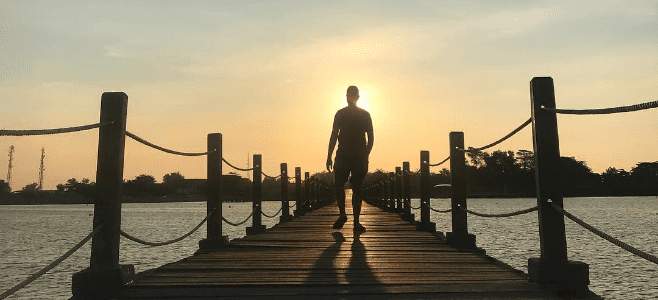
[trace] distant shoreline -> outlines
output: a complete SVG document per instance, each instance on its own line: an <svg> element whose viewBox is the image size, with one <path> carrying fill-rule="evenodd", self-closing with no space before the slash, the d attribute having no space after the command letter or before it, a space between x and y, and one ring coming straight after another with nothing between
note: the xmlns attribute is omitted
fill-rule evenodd
<svg viewBox="0 0 658 300"><path fill-rule="evenodd" d="M15 193L14 194L4 195L0 196L0 205L53 205L76 204L94 204L93 199L81 195L76 193L47 193L32 195L27 195ZM189 202L206 202L206 195L168 195L166 196L154 196L136 197L126 196L122 197L122 203L166 203ZM227 196L222 196L222 202L252 202L241 198ZM279 199L264 199L261 201L282 201Z"/></svg>

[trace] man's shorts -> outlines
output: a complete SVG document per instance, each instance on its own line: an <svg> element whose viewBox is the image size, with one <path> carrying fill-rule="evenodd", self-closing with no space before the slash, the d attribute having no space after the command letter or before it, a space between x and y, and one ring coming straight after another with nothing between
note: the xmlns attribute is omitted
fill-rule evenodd
<svg viewBox="0 0 658 300"><path fill-rule="evenodd" d="M361 187L363 181L368 171L368 161L365 159L355 159L336 156L334 167L335 176L335 180L337 187L345 184L349 178L352 187Z"/></svg>

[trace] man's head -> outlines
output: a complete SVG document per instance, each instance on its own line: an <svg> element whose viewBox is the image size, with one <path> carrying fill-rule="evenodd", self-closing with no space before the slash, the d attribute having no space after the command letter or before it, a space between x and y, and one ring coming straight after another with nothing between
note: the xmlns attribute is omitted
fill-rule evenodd
<svg viewBox="0 0 658 300"><path fill-rule="evenodd" d="M349 105L350 104L355 105L357 100L359 99L359 91L357 87L355 86L349 86L347 90L346 97Z"/></svg>

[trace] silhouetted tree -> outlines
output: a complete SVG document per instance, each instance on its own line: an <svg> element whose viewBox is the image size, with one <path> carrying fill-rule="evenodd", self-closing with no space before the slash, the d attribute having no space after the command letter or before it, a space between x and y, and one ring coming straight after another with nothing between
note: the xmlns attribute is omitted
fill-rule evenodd
<svg viewBox="0 0 658 300"><path fill-rule="evenodd" d="M608 167L606 171L601 174L602 183L603 187L603 194L613 196L620 196L632 194L632 190L630 184L630 173L622 169L619 170L613 167Z"/></svg>
<svg viewBox="0 0 658 300"><path fill-rule="evenodd" d="M0 194L9 194L11 192L10 185L6 182L4 180L0 180Z"/></svg>
<svg viewBox="0 0 658 300"><path fill-rule="evenodd" d="M630 178L632 183L632 187L636 194L637 195L658 195L658 162L641 162L636 165L631 171Z"/></svg>
<svg viewBox="0 0 658 300"><path fill-rule="evenodd" d="M184 185L185 180L184 176L179 173L180 172L173 172L175 173L170 173L163 176L162 184L163 188L166 193L171 194L177 193L178 189L182 188Z"/></svg>
<svg viewBox="0 0 658 300"><path fill-rule="evenodd" d="M77 190L79 183L75 178L70 178L72 179L68 179L65 185L66 191L69 192L77 191Z"/></svg>
<svg viewBox="0 0 658 300"><path fill-rule="evenodd" d="M26 194L36 194L36 193L38 190L38 184L36 183L30 183L32 184L28 184L21 189L20 192Z"/></svg>
<svg viewBox="0 0 658 300"><path fill-rule="evenodd" d="M154 177L150 175L143 174L138 176L133 180L128 181L124 183L124 192L126 195L137 196L141 196L154 195L155 189L155 182L156 182Z"/></svg>
<svg viewBox="0 0 658 300"><path fill-rule="evenodd" d="M560 157L559 161L560 165L560 170L562 191L562 195L566 197L575 197L600 195L601 185L600 175L592 172L592 170L587 166L586 162L577 160L573 157Z"/></svg>

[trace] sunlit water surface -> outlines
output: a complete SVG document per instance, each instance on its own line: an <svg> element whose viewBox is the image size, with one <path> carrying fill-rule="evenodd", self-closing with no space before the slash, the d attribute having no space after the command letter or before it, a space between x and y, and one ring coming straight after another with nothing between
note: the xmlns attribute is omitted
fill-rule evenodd
<svg viewBox="0 0 658 300"><path fill-rule="evenodd" d="M44 205L40 206L0 206L0 293L12 287L60 256L90 232L93 216L93 205ZM635 256L592 234L569 220L565 220L566 226L569 259L582 261L590 265L590 289L607 299L658 299L658 266ZM565 208L569 211L597 228L653 255L658 255L658 199L654 197L627 197L623 198L583 198L565 199ZM484 218L469 216L469 232L476 235L478 246L485 249L489 255L509 264L515 268L527 272L527 258L540 256L537 219L537 212L506 218ZM124 204L122 211L122 228L125 232L149 241L166 241L182 235L198 224L205 216L205 203L187 203L145 204ZM183 241L164 247L149 247L121 238L120 263L134 265L137 273L190 256L198 249L198 241L206 236L205 226ZM68 299L71 295L71 274L87 267L89 263L90 242L64 262L8 299ZM535 199L469 199L469 209L487 213L504 213L531 207L537 203ZM251 213L251 203L225 203L223 207L225 217L232 222L243 221ZM432 219L437 225L437 231L450 232L450 214L439 214L432 212ZM224 225L224 235L233 239L245 236L245 229L251 222L238 227ZM263 211L271 216L280 209L280 202L264 202ZM433 199L432 206L439 209L449 208L449 199ZM263 223L269 228L279 220L263 217ZM413 200L412 206L418 206L418 200Z"/></svg>

